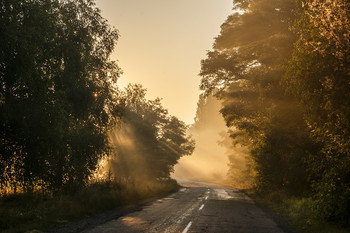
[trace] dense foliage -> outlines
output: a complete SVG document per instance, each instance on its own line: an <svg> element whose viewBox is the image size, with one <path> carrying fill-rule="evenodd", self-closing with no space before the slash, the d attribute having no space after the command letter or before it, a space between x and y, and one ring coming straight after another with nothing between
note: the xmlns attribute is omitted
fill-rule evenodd
<svg viewBox="0 0 350 233"><path fill-rule="evenodd" d="M349 1L335 1L253 0L235 0L234 11L221 26L221 33L215 40L213 48L202 62L201 76L202 76L201 87L207 94L214 91L223 104L221 111L228 126L239 130L239 134L232 133L235 142L245 144L248 137L250 148L250 154L256 174L256 186L259 191L283 190L291 194L302 196L312 193L319 213L325 218L346 221L349 217L350 207L349 170L349 131L350 110L349 99Z"/></svg>
<svg viewBox="0 0 350 233"><path fill-rule="evenodd" d="M109 26L91 0L79 0L75 1L65 0L31 0L15 1L1 0L0 5L0 113L1 122L0 175L1 188L12 188L15 192L18 185L30 191L35 187L57 189L63 186L84 185L96 167L97 161L108 152L107 129L112 120L119 115L118 107L113 100L115 93L113 84L119 73L117 65L108 58L115 45L118 36L117 31Z"/></svg>
<svg viewBox="0 0 350 233"><path fill-rule="evenodd" d="M168 179L170 172L180 157L193 152L194 142L186 134L187 126L175 117L169 115L161 105L159 99L149 101L145 99L145 91L140 85L130 86L122 93L115 84L121 72L116 63L109 58L116 44L119 33L106 22L92 0L0 0L0 133L1 137L0 156L0 231L27 232L46 231L58 224L106 211L116 206L129 204L137 201L177 190L178 186L175 180ZM123 182L99 176L98 172L107 158L112 158L113 171L117 178L125 178ZM147 183L138 183L136 187L129 179L147 180ZM118 144L116 138L123 138L123 142Z"/></svg>
<svg viewBox="0 0 350 233"><path fill-rule="evenodd" d="M289 92L294 94L301 103L306 121L313 139L322 146L320 154L312 156L310 160L310 168L317 179L312 181L315 190L316 208L323 218L331 219L340 219L346 222L350 217L350 78L350 1L340 0L335 2L314 0L315 1L305 1L298 10L300 17L294 30L300 36L295 46L294 51L285 76L284 83Z"/></svg>
<svg viewBox="0 0 350 233"><path fill-rule="evenodd" d="M169 115L167 110L163 108L159 98L152 100L145 99L146 91L141 85L129 85L122 94L122 98L125 104L125 108L121 123L111 135L111 139L116 150L110 161L112 171L117 179L121 179L133 182L147 182L157 180L166 180L170 178L170 173L180 157L186 155L192 154L194 147L194 141L187 134L187 128L186 124L175 117Z"/></svg>
<svg viewBox="0 0 350 233"><path fill-rule="evenodd" d="M109 59L118 38L118 31L112 28L101 15L93 0L32 0L16 1L0 0L0 83L1 140L0 157L0 191L22 191L47 190L51 191L72 190L85 185L98 176L96 172L107 158L112 157L113 171L118 178L147 180L152 181L168 179L173 168L181 156L193 153L194 141L186 135L187 126L183 122L172 116L161 106L160 99L149 101L145 99L145 89L138 85L131 85L122 93L116 86L117 78L121 72L116 63Z"/></svg>
<svg viewBox="0 0 350 233"><path fill-rule="evenodd" d="M260 0L251 2L245 12L239 11L240 4L236 5L237 13L230 15L221 28L221 33L216 39L212 51L208 52L208 58L202 61L202 68L201 72L202 78L201 88L208 92L215 88L220 88L216 95L222 100L223 106L221 111L228 126L233 126L239 130L242 130L239 134L233 133L232 136L241 143L247 144L242 136L242 131L252 140L251 154L255 163L255 167L257 174L257 184L260 189L273 188L282 188L294 192L307 191L308 187L305 158L311 146L306 130L306 124L302 119L301 112L293 96L286 95L280 83L284 73L284 67L291 53L293 42L297 39L290 30L290 20L293 16L294 4L290 1L279 1Z"/></svg>

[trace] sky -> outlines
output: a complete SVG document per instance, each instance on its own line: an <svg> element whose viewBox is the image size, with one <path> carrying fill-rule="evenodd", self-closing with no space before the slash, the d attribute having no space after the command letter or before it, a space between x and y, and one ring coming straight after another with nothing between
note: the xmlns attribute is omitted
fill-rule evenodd
<svg viewBox="0 0 350 233"><path fill-rule="evenodd" d="M111 56L112 60L116 60L123 71L122 75L118 82L120 87L125 87L129 83L140 83L147 89L147 99L162 98L162 105L168 109L170 114L189 124L193 123L196 111L197 103L200 92L199 88L200 80L200 61L206 57L206 51L211 49L215 37L219 34L221 25L232 11L233 0L96 0L97 7L101 9L102 15L113 26L119 31L120 36L115 50Z"/></svg>

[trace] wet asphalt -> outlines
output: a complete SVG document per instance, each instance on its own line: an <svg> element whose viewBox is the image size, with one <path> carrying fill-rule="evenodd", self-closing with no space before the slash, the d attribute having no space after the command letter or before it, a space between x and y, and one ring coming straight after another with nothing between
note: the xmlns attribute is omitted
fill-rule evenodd
<svg viewBox="0 0 350 233"><path fill-rule="evenodd" d="M148 232L164 232L173 233L178 232L182 233L201 232L216 232L220 233L224 232L241 233L283 233L285 232L273 219L269 214L264 211L251 199L246 195L237 189L215 185L205 184L187 184L187 186L183 187L177 192L148 204L137 211L133 212L92 228L82 232L89 233L125 233Z"/></svg>

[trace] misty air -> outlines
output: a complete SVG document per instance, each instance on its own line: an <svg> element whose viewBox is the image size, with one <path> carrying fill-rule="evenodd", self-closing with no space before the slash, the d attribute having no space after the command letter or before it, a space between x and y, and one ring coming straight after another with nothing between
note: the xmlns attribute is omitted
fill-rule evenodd
<svg viewBox="0 0 350 233"><path fill-rule="evenodd" d="M350 2L346 0L193 0L162 1L124 0L0 0L0 104L1 130L0 165L0 233L63 233L68 232L101 233L176 232L309 233L350 233Z"/></svg>

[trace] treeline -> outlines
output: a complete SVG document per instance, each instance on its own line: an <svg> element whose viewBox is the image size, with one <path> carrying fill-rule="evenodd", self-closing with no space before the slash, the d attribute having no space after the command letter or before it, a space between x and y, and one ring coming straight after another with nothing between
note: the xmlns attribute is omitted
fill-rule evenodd
<svg viewBox="0 0 350 233"><path fill-rule="evenodd" d="M194 140L187 134L188 126L177 118L168 114L168 111L162 106L159 98L152 100L145 99L146 91L141 85L129 85L120 97L125 107L121 120L117 127L113 130L110 137L113 148L113 153L109 158L108 165L105 170L109 172L116 178L125 182L131 182L136 185L154 181L167 181L177 162L182 156L192 154L195 144Z"/></svg>
<svg viewBox="0 0 350 233"><path fill-rule="evenodd" d="M193 151L193 142L185 133L186 125L175 117L171 117L161 105L159 100L149 101L145 99L145 90L138 86L132 86L124 92L119 90L116 83L121 71L117 64L109 59L118 38L118 31L110 26L96 7L93 0L26 0L20 1L0 0L0 116L1 120L0 129L1 138L0 157L0 193L8 191L15 192L31 192L36 190L53 191L71 190L88 185L102 161L112 157L118 160L118 173L128 177L135 168L129 163L124 167L122 160L128 160L128 153L134 153L123 149L125 145L111 143L111 131L122 134L131 133L136 137L127 139L145 146L138 156L146 161L143 165L153 172L152 179L160 179L169 178L169 173L179 157ZM121 168L131 170L127 174Z"/></svg>
<svg viewBox="0 0 350 233"><path fill-rule="evenodd" d="M322 219L334 221L349 222L350 214L350 63L350 3L345 0L330 1L310 0L234 0L234 11L221 26L221 33L215 40L212 50L207 53L207 58L202 61L201 76L201 88L207 95L213 92L223 102L221 111L235 144L240 143L249 147L249 174L254 174L254 185L257 191L264 193L282 190L290 195L313 198L313 211Z"/></svg>

